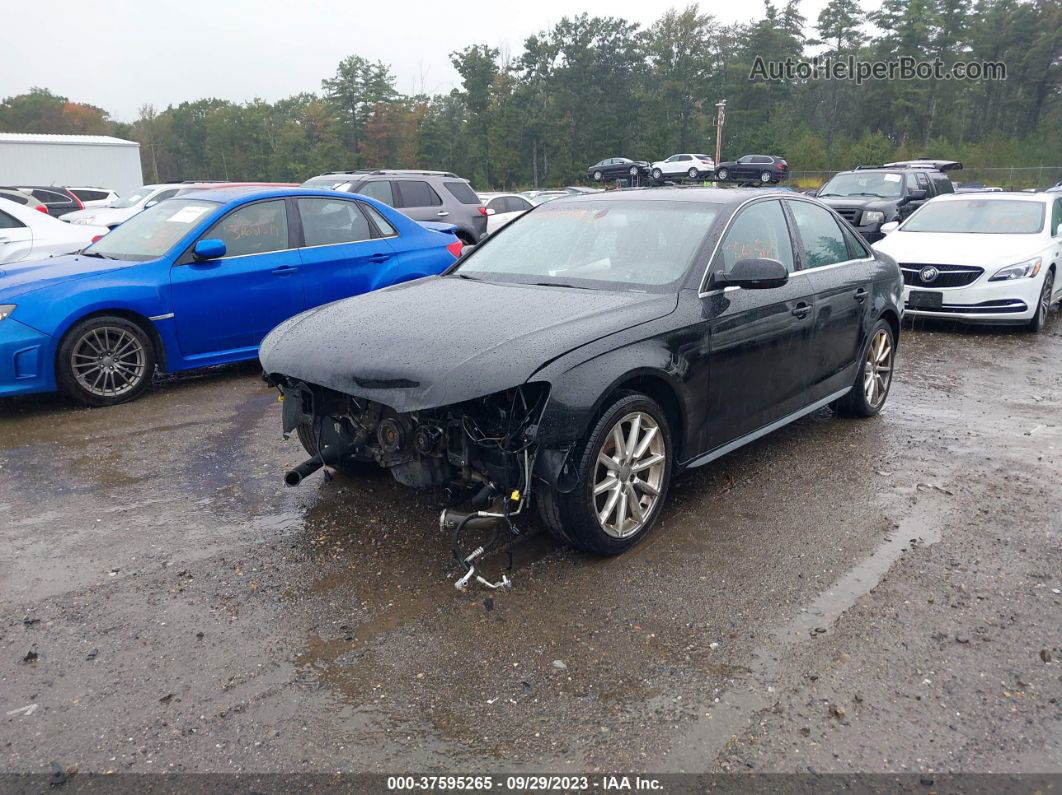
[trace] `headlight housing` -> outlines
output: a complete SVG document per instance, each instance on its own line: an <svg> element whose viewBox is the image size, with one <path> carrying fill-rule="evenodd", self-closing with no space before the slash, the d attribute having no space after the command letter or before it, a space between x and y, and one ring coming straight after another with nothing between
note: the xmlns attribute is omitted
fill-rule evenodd
<svg viewBox="0 0 1062 795"><path fill-rule="evenodd" d="M0 305L0 322L12 314L16 307L15 305Z"/></svg>
<svg viewBox="0 0 1062 795"><path fill-rule="evenodd" d="M881 211L867 211L863 213L862 218L863 224L879 224L885 222L885 213Z"/></svg>
<svg viewBox="0 0 1062 795"><path fill-rule="evenodd" d="M1013 265L1007 266L1001 269L988 280L990 281L1005 281L1035 277L1040 271L1042 264L1042 258L1038 257Z"/></svg>

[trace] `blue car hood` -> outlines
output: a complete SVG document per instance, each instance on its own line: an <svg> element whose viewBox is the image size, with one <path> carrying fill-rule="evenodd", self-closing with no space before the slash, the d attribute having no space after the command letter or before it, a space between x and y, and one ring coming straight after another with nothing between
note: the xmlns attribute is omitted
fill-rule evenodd
<svg viewBox="0 0 1062 795"><path fill-rule="evenodd" d="M113 260L82 256L74 254L55 257L47 259L14 263L0 266L0 303L42 288L132 266L140 263L132 261Z"/></svg>

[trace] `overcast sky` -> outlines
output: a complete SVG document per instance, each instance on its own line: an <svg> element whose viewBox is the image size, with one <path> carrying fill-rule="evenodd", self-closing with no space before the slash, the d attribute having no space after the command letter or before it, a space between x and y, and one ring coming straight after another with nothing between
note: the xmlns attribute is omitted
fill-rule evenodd
<svg viewBox="0 0 1062 795"><path fill-rule="evenodd" d="M0 51L0 98L22 93L34 85L106 109L118 120L133 121L141 105L152 102L157 108L209 96L243 102L257 97L271 101L303 91L319 91L321 79L334 73L337 63L351 53L390 64L403 92L441 93L460 82L449 62L449 52L482 42L517 55L525 38L575 13L621 16L648 26L672 3L637 0L271 0L138 0L17 2L3 1L4 44ZM700 7L723 22L749 21L762 15L760 4L704 0ZM826 0L803 0L801 11L813 23Z"/></svg>

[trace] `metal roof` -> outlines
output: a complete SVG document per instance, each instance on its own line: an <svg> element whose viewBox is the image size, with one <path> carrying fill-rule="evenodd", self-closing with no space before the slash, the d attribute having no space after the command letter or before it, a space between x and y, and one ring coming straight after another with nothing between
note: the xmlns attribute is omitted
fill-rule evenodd
<svg viewBox="0 0 1062 795"><path fill-rule="evenodd" d="M17 133L0 133L0 144L9 143L53 144L66 145L72 144L87 145L130 146L139 146L139 143L110 136L85 135L43 134Z"/></svg>

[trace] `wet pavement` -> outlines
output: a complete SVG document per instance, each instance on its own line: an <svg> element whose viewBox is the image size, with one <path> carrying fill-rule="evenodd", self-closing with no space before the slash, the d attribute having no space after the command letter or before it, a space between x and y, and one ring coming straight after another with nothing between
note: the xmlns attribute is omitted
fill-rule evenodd
<svg viewBox="0 0 1062 795"><path fill-rule="evenodd" d="M820 412L676 481L661 523L647 541L619 559L596 559L556 545L531 521L515 548L512 591L459 593L433 497L403 490L387 477L313 476L297 490L282 486L282 472L303 458L297 441L280 438L279 405L252 365L163 382L137 403L104 410L77 409L56 398L0 402L0 770L47 772L53 759L83 771L448 771L1013 771L1062 772L1062 318L1056 313L1044 334L921 325L903 335L893 393L880 418L851 421ZM485 566L499 576L507 560L498 554Z"/></svg>

